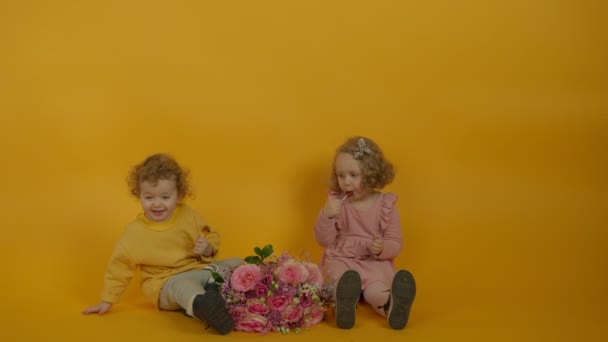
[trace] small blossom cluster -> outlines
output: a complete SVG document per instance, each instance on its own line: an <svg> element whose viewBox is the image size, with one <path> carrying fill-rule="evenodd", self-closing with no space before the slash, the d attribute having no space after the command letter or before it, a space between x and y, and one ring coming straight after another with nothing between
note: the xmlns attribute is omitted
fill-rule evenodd
<svg viewBox="0 0 608 342"><path fill-rule="evenodd" d="M224 270L224 274L219 274L213 277L220 279L220 292L225 300L229 312L235 322L235 330L265 334L271 331L286 333L292 332L299 333L302 329L315 325L322 321L326 309L332 305L331 285L325 284L323 276L319 268L316 264L291 257L285 252L277 258L272 256L272 246L268 245L262 249L254 249L259 256L245 258L245 264L229 270Z"/></svg>

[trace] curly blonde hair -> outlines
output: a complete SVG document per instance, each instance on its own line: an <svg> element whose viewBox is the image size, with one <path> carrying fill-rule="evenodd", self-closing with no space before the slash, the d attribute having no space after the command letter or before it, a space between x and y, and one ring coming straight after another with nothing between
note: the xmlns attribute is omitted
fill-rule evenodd
<svg viewBox="0 0 608 342"><path fill-rule="evenodd" d="M174 158L169 155L160 153L149 156L142 162L132 167L128 175L127 180L130 193L139 199L140 193L140 184L145 181L155 184L162 179L175 180L179 199L192 195L189 180L189 170L183 168L178 164Z"/></svg>
<svg viewBox="0 0 608 342"><path fill-rule="evenodd" d="M332 191L341 191L337 180L335 161L339 153L347 153L351 155L359 161L359 165L362 173L362 186L371 189L382 189L393 181L395 173L392 163L387 160L379 146L372 140L368 138L360 136L355 136L350 138L337 149L335 153L332 165L332 169L329 182L329 189Z"/></svg>

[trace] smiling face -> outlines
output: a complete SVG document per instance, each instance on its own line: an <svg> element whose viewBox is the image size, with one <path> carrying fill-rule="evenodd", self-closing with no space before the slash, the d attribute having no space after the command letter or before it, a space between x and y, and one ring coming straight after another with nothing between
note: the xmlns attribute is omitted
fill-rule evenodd
<svg viewBox="0 0 608 342"><path fill-rule="evenodd" d="M367 193L366 189L362 187L362 172L360 166L360 161L356 160L350 153L340 153L336 156L335 165L336 176L340 188L343 192L348 193L350 198L354 200L362 198Z"/></svg>
<svg viewBox="0 0 608 342"><path fill-rule="evenodd" d="M177 205L179 197L175 179L160 179L155 183L144 181L140 183L140 202L145 216L152 221L161 222L170 218Z"/></svg>

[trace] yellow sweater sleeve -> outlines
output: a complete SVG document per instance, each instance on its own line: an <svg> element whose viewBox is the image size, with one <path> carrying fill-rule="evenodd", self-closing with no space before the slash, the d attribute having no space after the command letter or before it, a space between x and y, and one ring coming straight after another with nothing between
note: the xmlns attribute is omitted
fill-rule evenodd
<svg viewBox="0 0 608 342"><path fill-rule="evenodd" d="M101 295L101 299L102 301L115 304L115 303L119 302L120 298L130 282L136 270L136 266L123 244L119 241L116 245L108 264L104 278L104 288Z"/></svg>

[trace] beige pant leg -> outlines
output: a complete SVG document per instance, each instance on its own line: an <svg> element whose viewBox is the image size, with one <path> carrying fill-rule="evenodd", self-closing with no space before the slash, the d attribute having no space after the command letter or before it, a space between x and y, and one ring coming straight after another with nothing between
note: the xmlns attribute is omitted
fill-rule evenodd
<svg viewBox="0 0 608 342"><path fill-rule="evenodd" d="M191 315L191 304L194 297L198 294L202 294L205 292L204 285L210 277L210 270L191 270L185 272L179 273L169 278L162 287L159 298L159 308L165 310L178 310L181 308L185 309Z"/></svg>
<svg viewBox="0 0 608 342"><path fill-rule="evenodd" d="M229 258L227 259L219 260L215 261L207 267L211 269L216 272L220 269L237 267L243 264L243 260L239 258Z"/></svg>
<svg viewBox="0 0 608 342"><path fill-rule="evenodd" d="M165 310L178 310L181 308L185 309L188 314L192 316L192 303L196 295L205 293L204 286L211 280L211 269L216 271L221 268L235 267L242 264L242 260L238 258L230 258L216 261L209 265L207 269L186 271L175 275L169 278L162 287L159 298L159 308Z"/></svg>

